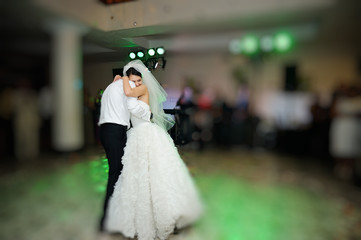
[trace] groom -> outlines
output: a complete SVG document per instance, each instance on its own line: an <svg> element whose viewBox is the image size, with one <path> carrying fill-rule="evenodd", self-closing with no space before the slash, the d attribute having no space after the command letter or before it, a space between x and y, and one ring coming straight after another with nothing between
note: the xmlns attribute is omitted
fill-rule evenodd
<svg viewBox="0 0 361 240"><path fill-rule="evenodd" d="M152 112L144 110L139 104L136 98L125 96L123 88L123 81L117 81L122 77L116 75L113 82L106 88L102 96L101 103L100 117L98 124L100 127L100 139L105 151L109 166L108 181L106 190L106 194L104 202L103 214L100 221L100 232L104 231L104 223L109 199L113 192L115 183L116 183L123 167L121 160L124 153L124 149L127 138L126 132L130 125L130 113L142 119L149 120ZM130 81L131 87L135 87L134 82Z"/></svg>

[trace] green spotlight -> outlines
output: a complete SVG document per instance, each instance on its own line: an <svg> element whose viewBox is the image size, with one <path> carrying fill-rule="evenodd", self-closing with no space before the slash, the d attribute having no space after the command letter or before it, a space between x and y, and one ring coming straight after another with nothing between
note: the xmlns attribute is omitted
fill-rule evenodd
<svg viewBox="0 0 361 240"><path fill-rule="evenodd" d="M287 52L292 48L293 44L293 39L290 33L285 32L281 32L277 34L276 33L274 43L276 51L281 52Z"/></svg>
<svg viewBox="0 0 361 240"><path fill-rule="evenodd" d="M263 36L260 41L260 46L262 51L267 52L271 52L273 49L273 41L272 37L267 35L268 36Z"/></svg>
<svg viewBox="0 0 361 240"><path fill-rule="evenodd" d="M253 55L257 53L259 49L259 41L257 37L253 35L248 35L243 38L242 43L243 52L247 55Z"/></svg>
<svg viewBox="0 0 361 240"><path fill-rule="evenodd" d="M149 50L148 48L148 55L151 56L151 57L155 55L155 49L154 48L150 48Z"/></svg>
<svg viewBox="0 0 361 240"><path fill-rule="evenodd" d="M133 60L134 59L136 58L136 54L134 52L130 52L132 53L129 53L129 58Z"/></svg>
<svg viewBox="0 0 361 240"><path fill-rule="evenodd" d="M160 55L164 55L165 51L166 50L162 47L158 47L156 50L156 52Z"/></svg>
<svg viewBox="0 0 361 240"><path fill-rule="evenodd" d="M143 51L139 51L138 50L137 55L139 58L143 58L145 55Z"/></svg>

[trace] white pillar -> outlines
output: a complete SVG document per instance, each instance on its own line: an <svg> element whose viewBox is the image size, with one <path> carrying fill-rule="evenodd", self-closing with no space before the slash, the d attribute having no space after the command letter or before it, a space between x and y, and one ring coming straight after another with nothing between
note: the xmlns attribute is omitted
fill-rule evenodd
<svg viewBox="0 0 361 240"><path fill-rule="evenodd" d="M83 108L83 92L82 69L82 55L81 36L85 33L86 29L82 27L69 22L53 22L49 25L53 35L53 41L51 63L52 90L54 95L54 110L52 131L53 145L54 149L60 151L71 151L78 150L84 146Z"/></svg>

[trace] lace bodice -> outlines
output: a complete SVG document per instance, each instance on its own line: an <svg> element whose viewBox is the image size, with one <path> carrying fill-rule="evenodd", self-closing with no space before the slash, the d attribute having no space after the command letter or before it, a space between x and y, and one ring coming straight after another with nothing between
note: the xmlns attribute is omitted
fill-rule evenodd
<svg viewBox="0 0 361 240"><path fill-rule="evenodd" d="M131 119L130 117L132 124L133 125L131 126L136 127L144 123L148 123L151 121L147 121L143 119L137 117L132 114L131 115ZM150 111L150 106L146 103L140 100L138 100L139 103L141 107L145 109L146 110Z"/></svg>

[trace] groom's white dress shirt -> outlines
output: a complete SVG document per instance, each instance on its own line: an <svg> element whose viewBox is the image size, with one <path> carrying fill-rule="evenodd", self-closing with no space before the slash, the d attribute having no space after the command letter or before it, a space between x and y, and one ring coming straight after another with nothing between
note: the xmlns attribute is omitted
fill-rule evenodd
<svg viewBox="0 0 361 240"><path fill-rule="evenodd" d="M110 84L104 91L101 100L101 110L98 125L106 123L113 123L118 124L129 127L130 125L130 113L140 118L145 120L149 120L151 115L150 111L140 106L136 98L132 97L127 97L124 93L122 80L118 80ZM133 81L129 81L132 88L136 86Z"/></svg>

